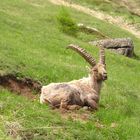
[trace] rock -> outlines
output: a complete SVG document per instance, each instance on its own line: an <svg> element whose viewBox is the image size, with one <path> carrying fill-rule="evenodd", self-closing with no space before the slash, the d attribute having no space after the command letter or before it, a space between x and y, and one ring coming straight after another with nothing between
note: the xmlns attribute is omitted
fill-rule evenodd
<svg viewBox="0 0 140 140"><path fill-rule="evenodd" d="M100 45L106 48L106 49L110 49L110 50L122 55L129 57L132 57L134 54L134 49L133 42L131 38L117 38L115 39L106 39L95 41L88 42L90 43L90 44L98 46Z"/></svg>
<svg viewBox="0 0 140 140"><path fill-rule="evenodd" d="M90 108L88 106L84 106L83 109L84 110L88 110Z"/></svg>
<svg viewBox="0 0 140 140"><path fill-rule="evenodd" d="M92 27L87 26L81 23L77 24L77 25L80 31L91 34L99 35L101 38L110 38L97 29Z"/></svg>
<svg viewBox="0 0 140 140"><path fill-rule="evenodd" d="M111 123L110 127L112 128L116 128L118 125L119 124L112 122L114 123Z"/></svg>

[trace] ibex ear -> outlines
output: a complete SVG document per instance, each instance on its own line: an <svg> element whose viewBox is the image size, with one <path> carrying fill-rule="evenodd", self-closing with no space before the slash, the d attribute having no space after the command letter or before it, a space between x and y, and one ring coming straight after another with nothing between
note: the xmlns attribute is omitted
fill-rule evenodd
<svg viewBox="0 0 140 140"><path fill-rule="evenodd" d="M88 66L86 66L86 69L89 73L91 70L92 69Z"/></svg>

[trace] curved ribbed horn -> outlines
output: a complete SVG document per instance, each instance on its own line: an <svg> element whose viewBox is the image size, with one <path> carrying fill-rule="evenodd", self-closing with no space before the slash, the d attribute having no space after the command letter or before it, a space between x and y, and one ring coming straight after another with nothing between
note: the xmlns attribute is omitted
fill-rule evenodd
<svg viewBox="0 0 140 140"><path fill-rule="evenodd" d="M104 64L105 64L105 50L103 46L99 46L100 48L100 54L99 59L99 63Z"/></svg>
<svg viewBox="0 0 140 140"><path fill-rule="evenodd" d="M83 57L91 66L95 66L96 64L96 62L94 58L87 52L86 51L85 49L81 48L80 47L76 45L71 44L66 48L70 48L75 51Z"/></svg>

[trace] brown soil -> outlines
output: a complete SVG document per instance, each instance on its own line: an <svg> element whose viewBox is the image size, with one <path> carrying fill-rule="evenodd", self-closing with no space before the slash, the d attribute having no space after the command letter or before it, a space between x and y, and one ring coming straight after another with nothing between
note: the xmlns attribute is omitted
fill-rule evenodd
<svg viewBox="0 0 140 140"><path fill-rule="evenodd" d="M41 83L37 81L33 80L30 78L22 78L16 77L16 76L12 74L7 74L9 75L0 76L0 86L5 88L11 91L12 92L18 94L16 95L21 95L27 97L29 99L35 99L40 92L41 87Z"/></svg>
<svg viewBox="0 0 140 140"><path fill-rule="evenodd" d="M65 119L69 119L75 121L79 121L83 122L83 123L88 121L90 118L91 113L94 113L89 111L90 110L82 110L84 109L78 110L67 110L63 109L65 110L60 109L56 109L53 111L60 113L61 117Z"/></svg>

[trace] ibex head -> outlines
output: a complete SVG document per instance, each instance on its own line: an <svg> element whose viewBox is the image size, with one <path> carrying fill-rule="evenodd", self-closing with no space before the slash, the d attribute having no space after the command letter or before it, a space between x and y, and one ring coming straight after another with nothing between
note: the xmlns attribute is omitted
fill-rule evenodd
<svg viewBox="0 0 140 140"><path fill-rule="evenodd" d="M90 71L91 77L92 75L94 79L95 77L97 81L103 81L107 79L106 65L105 62L105 54L104 47L100 47L99 61L97 64L96 61L88 52L87 53L85 49L81 48L78 46L71 44L66 48L70 48L79 54L91 65Z"/></svg>

